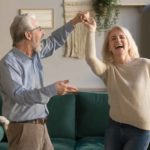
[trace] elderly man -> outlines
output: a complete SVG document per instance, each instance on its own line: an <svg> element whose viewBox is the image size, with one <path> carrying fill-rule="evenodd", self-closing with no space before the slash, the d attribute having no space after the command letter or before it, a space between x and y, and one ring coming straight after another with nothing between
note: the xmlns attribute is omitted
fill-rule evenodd
<svg viewBox="0 0 150 150"><path fill-rule="evenodd" d="M10 27L10 31L13 43L13 47L0 62L0 88L1 94L3 98L3 115L8 118L10 122L8 126L7 133L8 140L9 144L9 150L53 150L52 144L48 134L46 124L45 124L48 113L47 104L52 96L57 95L62 95L68 92L76 92L77 88L68 84L68 80L58 81L54 83L47 86L43 86L43 71L41 61L41 59L52 55L56 49L62 46L65 42L67 38L68 34L72 32L76 24L83 21L86 17L84 13L79 13L69 22L62 27L53 32L52 35L47 38L42 40L44 33L43 29L40 27L38 22L35 16L31 14L24 14L16 16L13 21Z"/></svg>

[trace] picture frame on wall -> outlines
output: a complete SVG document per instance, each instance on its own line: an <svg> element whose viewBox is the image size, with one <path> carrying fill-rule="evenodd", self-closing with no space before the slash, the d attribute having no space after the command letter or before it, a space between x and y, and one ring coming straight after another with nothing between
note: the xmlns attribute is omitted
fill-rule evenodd
<svg viewBox="0 0 150 150"><path fill-rule="evenodd" d="M43 28L48 28L52 29L54 26L54 13L53 9L21 9L19 10L20 14L30 13L35 14L36 17L39 22L39 25Z"/></svg>

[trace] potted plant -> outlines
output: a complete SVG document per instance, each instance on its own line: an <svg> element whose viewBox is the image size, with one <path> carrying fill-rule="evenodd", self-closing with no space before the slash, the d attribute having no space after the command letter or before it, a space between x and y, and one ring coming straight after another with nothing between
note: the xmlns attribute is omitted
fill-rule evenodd
<svg viewBox="0 0 150 150"><path fill-rule="evenodd" d="M119 10L119 0L92 0L92 5L95 12L95 14L97 25L97 30L100 31L104 31L111 27L114 23L115 24L118 18Z"/></svg>

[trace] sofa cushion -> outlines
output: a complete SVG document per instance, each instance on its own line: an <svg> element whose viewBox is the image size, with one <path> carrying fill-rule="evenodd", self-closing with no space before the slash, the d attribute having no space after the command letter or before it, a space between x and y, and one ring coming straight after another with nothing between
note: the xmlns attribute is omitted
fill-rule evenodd
<svg viewBox="0 0 150 150"><path fill-rule="evenodd" d="M95 136L104 136L104 133L108 123L108 114L109 108L107 99L108 99L107 93L93 93L81 92L75 96L77 97L76 101L76 132L77 138Z"/></svg>
<svg viewBox="0 0 150 150"><path fill-rule="evenodd" d="M8 143L6 142L1 142L0 145L0 150L8 150Z"/></svg>
<svg viewBox="0 0 150 150"><path fill-rule="evenodd" d="M75 144L75 140L74 139L60 138L51 138L53 145L55 150L74 150Z"/></svg>
<svg viewBox="0 0 150 150"><path fill-rule="evenodd" d="M84 138L77 140L76 149L77 150L104 150L104 138L96 137L88 137Z"/></svg>
<svg viewBox="0 0 150 150"><path fill-rule="evenodd" d="M52 138L70 138L75 139L75 96L72 94L66 94L68 95L60 96L56 96L52 97L49 103L48 104L49 113L48 120L48 129L49 133Z"/></svg>

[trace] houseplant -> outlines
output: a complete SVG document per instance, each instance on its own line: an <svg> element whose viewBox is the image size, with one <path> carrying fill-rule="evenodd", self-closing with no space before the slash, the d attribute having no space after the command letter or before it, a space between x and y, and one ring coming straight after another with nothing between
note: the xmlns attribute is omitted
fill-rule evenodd
<svg viewBox="0 0 150 150"><path fill-rule="evenodd" d="M95 12L95 14L97 25L97 30L100 31L104 31L111 27L114 23L115 24L118 18L119 10L119 0L92 0L92 5Z"/></svg>

